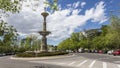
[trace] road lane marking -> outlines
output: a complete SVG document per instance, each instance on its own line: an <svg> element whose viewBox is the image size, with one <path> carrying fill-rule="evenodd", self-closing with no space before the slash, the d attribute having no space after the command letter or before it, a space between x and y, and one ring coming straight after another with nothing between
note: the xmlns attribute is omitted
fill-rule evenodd
<svg viewBox="0 0 120 68"><path fill-rule="evenodd" d="M72 65L77 62L75 61L72 62L67 65Z"/></svg>
<svg viewBox="0 0 120 68"><path fill-rule="evenodd" d="M98 58L101 59L110 59L108 58Z"/></svg>
<svg viewBox="0 0 120 68"><path fill-rule="evenodd" d="M57 63L57 65L64 65L66 63ZM55 63L54 62L54 64L55 64Z"/></svg>
<svg viewBox="0 0 120 68"><path fill-rule="evenodd" d="M84 61L77 65L77 67L82 65L88 61L89 60L84 60Z"/></svg>
<svg viewBox="0 0 120 68"><path fill-rule="evenodd" d="M120 68L120 67L119 63L117 66Z"/></svg>
<svg viewBox="0 0 120 68"><path fill-rule="evenodd" d="M113 61L116 63L120 63L120 61Z"/></svg>
<svg viewBox="0 0 120 68"><path fill-rule="evenodd" d="M93 68L92 67L96 61L95 59L89 66L89 68Z"/></svg>
<svg viewBox="0 0 120 68"><path fill-rule="evenodd" d="M103 68L107 68L107 63L105 62L103 62Z"/></svg>
<svg viewBox="0 0 120 68"><path fill-rule="evenodd" d="M36 63L40 63L49 64L60 65L65 65L67 63L63 63L61 62L62 63L54 62L47 62L35 61L30 61L28 62Z"/></svg>

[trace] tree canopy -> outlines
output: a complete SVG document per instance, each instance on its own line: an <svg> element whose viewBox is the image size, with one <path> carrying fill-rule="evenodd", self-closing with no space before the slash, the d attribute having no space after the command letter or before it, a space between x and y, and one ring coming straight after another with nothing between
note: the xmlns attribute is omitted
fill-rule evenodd
<svg viewBox="0 0 120 68"><path fill-rule="evenodd" d="M66 51L68 47L70 50L78 50L79 48L88 49L92 49L103 50L120 49L120 17L118 16L112 15L114 16L111 16L110 20L110 24L106 25L103 25L101 28L97 29L91 29L84 31L84 33L81 32L73 33L69 39L70 39L72 40L70 41L66 41L67 39L61 42L58 46L59 49L66 48ZM69 44L64 44L67 43ZM73 48L70 48L71 47Z"/></svg>

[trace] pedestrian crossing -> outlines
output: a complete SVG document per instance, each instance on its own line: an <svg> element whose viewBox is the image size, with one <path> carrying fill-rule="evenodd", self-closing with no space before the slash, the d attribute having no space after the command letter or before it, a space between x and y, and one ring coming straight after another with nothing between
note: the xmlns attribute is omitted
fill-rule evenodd
<svg viewBox="0 0 120 68"><path fill-rule="evenodd" d="M84 60L84 61L77 65L77 67L81 66L82 65L88 61L89 60Z"/></svg>
<svg viewBox="0 0 120 68"><path fill-rule="evenodd" d="M92 62L89 66L89 68L92 68L96 61L95 59L93 62L92 60Z"/></svg>
<svg viewBox="0 0 120 68"><path fill-rule="evenodd" d="M82 60L70 61L30 61L28 62L35 63L39 63L50 64L55 65L66 66L76 68L120 68L120 65L118 64L111 63L107 62L104 62L96 60L84 59L86 60Z"/></svg>
<svg viewBox="0 0 120 68"><path fill-rule="evenodd" d="M116 65L119 67L117 68L120 68L120 65Z"/></svg>
<svg viewBox="0 0 120 68"><path fill-rule="evenodd" d="M107 68L107 63L105 62L103 62L103 68Z"/></svg>
<svg viewBox="0 0 120 68"><path fill-rule="evenodd" d="M77 62L75 61L72 62L67 65L72 65Z"/></svg>

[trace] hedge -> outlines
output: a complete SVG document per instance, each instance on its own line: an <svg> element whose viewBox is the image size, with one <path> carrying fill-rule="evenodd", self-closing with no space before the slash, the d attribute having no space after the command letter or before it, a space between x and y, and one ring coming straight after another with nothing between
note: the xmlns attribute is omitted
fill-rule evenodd
<svg viewBox="0 0 120 68"><path fill-rule="evenodd" d="M18 57L38 57L51 56L64 55L69 53L67 52L49 52L37 53L32 52L34 53L28 53L24 52L26 53L19 53L15 55Z"/></svg>

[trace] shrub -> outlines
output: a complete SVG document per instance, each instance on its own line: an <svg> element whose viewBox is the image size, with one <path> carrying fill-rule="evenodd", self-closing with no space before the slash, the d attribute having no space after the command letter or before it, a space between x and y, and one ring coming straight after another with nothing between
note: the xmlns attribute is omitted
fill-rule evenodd
<svg viewBox="0 0 120 68"><path fill-rule="evenodd" d="M35 55L31 53L19 53L15 55L18 57L35 57Z"/></svg>
<svg viewBox="0 0 120 68"><path fill-rule="evenodd" d="M18 57L38 57L51 56L64 55L69 53L67 52L46 52L36 53L32 52L34 53L19 53L15 55Z"/></svg>

